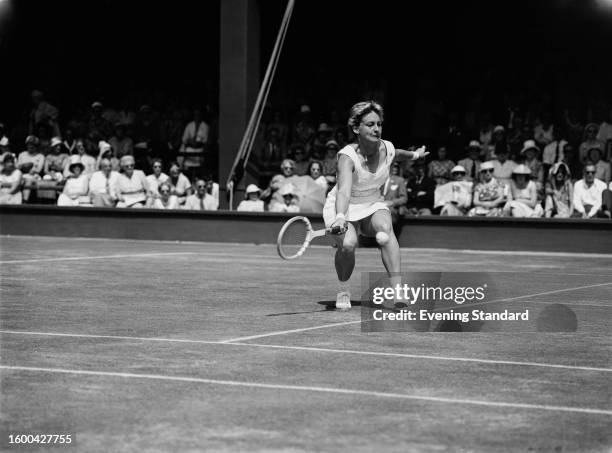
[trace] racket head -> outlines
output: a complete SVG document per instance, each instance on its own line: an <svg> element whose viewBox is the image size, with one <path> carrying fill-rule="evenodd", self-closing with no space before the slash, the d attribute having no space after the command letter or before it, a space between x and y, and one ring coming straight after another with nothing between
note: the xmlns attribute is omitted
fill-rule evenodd
<svg viewBox="0 0 612 453"><path fill-rule="evenodd" d="M299 215L288 220L282 227L278 235L277 242L277 250L280 257L286 260L298 259L304 252L310 243L312 236L312 227L310 221L305 217Z"/></svg>

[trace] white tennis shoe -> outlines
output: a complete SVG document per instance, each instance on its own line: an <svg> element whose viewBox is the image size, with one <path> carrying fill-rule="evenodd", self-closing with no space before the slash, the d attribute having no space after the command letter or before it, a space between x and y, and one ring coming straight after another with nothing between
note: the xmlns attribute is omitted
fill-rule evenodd
<svg viewBox="0 0 612 453"><path fill-rule="evenodd" d="M336 309L343 310L349 310L351 307L350 292L346 291L342 291L337 294L336 303Z"/></svg>

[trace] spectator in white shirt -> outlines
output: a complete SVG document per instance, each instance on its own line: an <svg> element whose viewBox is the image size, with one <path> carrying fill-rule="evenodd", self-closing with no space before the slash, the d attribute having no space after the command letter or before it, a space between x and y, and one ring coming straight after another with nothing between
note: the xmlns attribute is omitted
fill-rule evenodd
<svg viewBox="0 0 612 453"><path fill-rule="evenodd" d="M293 184L289 183L282 186L279 190L280 195L283 197L283 203L274 202L270 203L270 212L285 212L296 213L300 211L298 201Z"/></svg>
<svg viewBox="0 0 612 453"><path fill-rule="evenodd" d="M107 158L102 158L99 165L99 170L93 173L89 181L89 194L93 205L97 207L114 207L117 200L116 187L119 174L118 172L112 170L112 166L111 161Z"/></svg>
<svg viewBox="0 0 612 453"><path fill-rule="evenodd" d="M7 152L3 157L2 163L3 165L2 170L0 170L0 204L22 204L22 194L20 188L22 181L22 172L15 167L15 159L13 155Z"/></svg>
<svg viewBox="0 0 612 453"><path fill-rule="evenodd" d="M587 153L588 163L595 165L596 171L595 178L603 181L606 185L610 183L611 175L611 167L609 162L602 161L603 154L601 149L597 148L591 148Z"/></svg>
<svg viewBox="0 0 612 453"><path fill-rule="evenodd" d="M184 160L182 164L186 171L195 171L203 166L205 146L207 144L209 135L209 126L203 119L201 110L197 109L193 113L193 120L187 124L184 130L182 141L182 145L180 150L183 155Z"/></svg>
<svg viewBox="0 0 612 453"><path fill-rule="evenodd" d="M68 167L72 175L67 179L62 192L59 197L57 203L58 206L77 206L85 204L90 205L90 199L88 195L88 177L84 172L84 165L73 158L73 162Z"/></svg>
<svg viewBox="0 0 612 453"><path fill-rule="evenodd" d="M119 174L117 181L117 194L118 200L117 207L138 208L144 207L147 199L149 190L145 175L143 171L135 169L135 160L133 156L129 155L125 155L120 160L123 173Z"/></svg>
<svg viewBox="0 0 612 453"><path fill-rule="evenodd" d="M196 179L196 193L187 197L185 202L184 209L193 210L218 210L218 202L212 195L208 193L208 188L209 186L204 179Z"/></svg>
<svg viewBox="0 0 612 453"><path fill-rule="evenodd" d="M179 205L184 205L187 197L192 193L192 188L191 184L189 180L181 171L179 164L175 162L170 164L169 174L170 172L169 179L166 181L169 182L172 188L173 194L177 196L179 200Z"/></svg>
<svg viewBox="0 0 612 453"><path fill-rule="evenodd" d="M584 178L577 181L574 185L573 203L574 209L573 217L592 218L598 215L599 212L602 211L602 196L606 187L605 183L595 178L596 167L590 164L584 168Z"/></svg>
<svg viewBox="0 0 612 453"><path fill-rule="evenodd" d="M159 197L154 199L153 205L152 207L156 209L165 209L170 210L175 209L179 209L178 198L174 195L171 194L172 189L168 182L164 182L160 184L158 189L159 193Z"/></svg>
<svg viewBox="0 0 612 453"><path fill-rule="evenodd" d="M263 200L260 200L259 197L261 191L259 187L254 184L251 184L247 186L245 193L246 199L240 202L237 208L237 211L256 212L264 212L264 204Z"/></svg>
<svg viewBox="0 0 612 453"><path fill-rule="evenodd" d="M497 159L492 161L494 171L493 176L501 183L505 184L509 186L512 179L512 171L516 168L517 164L513 161L508 159L509 153L507 147L498 147L498 150L496 151Z"/></svg>
<svg viewBox="0 0 612 453"><path fill-rule="evenodd" d="M584 137L583 141L580 145L579 150L579 159L582 164L586 164L588 151L593 148L597 148L601 149L603 154L605 148L604 143L598 140L597 137L599 126L594 123L589 123L585 128Z"/></svg>
<svg viewBox="0 0 612 453"><path fill-rule="evenodd" d="M163 163L161 159L156 158L152 160L152 169L153 173L147 176L146 179L148 183L150 192L153 198L151 201L151 205L155 198L159 197L158 187L164 182L168 181L169 176L162 171L163 167Z"/></svg>
<svg viewBox="0 0 612 453"><path fill-rule="evenodd" d="M468 157L459 161L458 165L463 167L466 171L467 176L467 180L478 182L480 170L480 162L479 158L481 151L481 146L479 142L475 140L471 140L469 144L467 149Z"/></svg>

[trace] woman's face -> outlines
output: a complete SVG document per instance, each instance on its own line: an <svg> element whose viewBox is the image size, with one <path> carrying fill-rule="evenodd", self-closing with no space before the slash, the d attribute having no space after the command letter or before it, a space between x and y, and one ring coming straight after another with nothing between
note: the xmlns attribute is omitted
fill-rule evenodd
<svg viewBox="0 0 612 453"><path fill-rule="evenodd" d="M525 155L527 160L533 160L535 157L535 150L533 149L529 149L525 151Z"/></svg>
<svg viewBox="0 0 612 453"><path fill-rule="evenodd" d="M27 151L32 154L36 154L38 151L38 147L33 143L28 143L27 146Z"/></svg>
<svg viewBox="0 0 612 453"><path fill-rule="evenodd" d="M159 190L160 196L162 200L166 201L169 199L170 195L170 187L166 185L163 185Z"/></svg>
<svg viewBox="0 0 612 453"><path fill-rule="evenodd" d="M76 145L76 148L79 154L83 154L85 152L85 148L83 142L79 141Z"/></svg>
<svg viewBox="0 0 612 453"><path fill-rule="evenodd" d="M447 156L446 149L442 147L440 148L439 148L437 152L438 160L442 160L441 161L446 159L446 154Z"/></svg>
<svg viewBox="0 0 612 453"><path fill-rule="evenodd" d="M464 179L465 175L465 173L461 172L456 172L452 174L453 179L456 181L461 181Z"/></svg>
<svg viewBox="0 0 612 453"><path fill-rule="evenodd" d="M516 175L516 182L519 187L522 187L526 185L527 181L527 177L528 176L519 174L520 175Z"/></svg>
<svg viewBox="0 0 612 453"><path fill-rule="evenodd" d="M259 192L250 192L248 195L248 199L251 201L255 201L259 199Z"/></svg>
<svg viewBox="0 0 612 453"><path fill-rule="evenodd" d="M486 170L481 170L481 174L484 181L487 182L491 181L491 180L493 176L493 169L484 169Z"/></svg>
<svg viewBox="0 0 612 453"><path fill-rule="evenodd" d="M565 170L562 168L564 167L560 167L555 176L555 178L557 181L561 181L565 180L566 176Z"/></svg>
<svg viewBox="0 0 612 453"><path fill-rule="evenodd" d="M293 197L291 194L288 194L283 196L285 204L288 205L290 205L292 201Z"/></svg>
<svg viewBox="0 0 612 453"><path fill-rule="evenodd" d="M158 162L154 162L153 165L153 171L154 175L158 177L161 173L162 171L162 167L161 163Z"/></svg>
<svg viewBox="0 0 612 453"><path fill-rule="evenodd" d="M301 162L305 160L305 151L302 149L299 148L295 150L295 160Z"/></svg>
<svg viewBox="0 0 612 453"><path fill-rule="evenodd" d="M72 172L74 176L78 178L81 175L82 171L81 167L77 165L78 166L73 167Z"/></svg>
<svg viewBox="0 0 612 453"><path fill-rule="evenodd" d="M321 171L321 166L317 163L313 163L310 168L310 176L314 179L316 179L321 176L322 170Z"/></svg>
<svg viewBox="0 0 612 453"><path fill-rule="evenodd" d="M382 121L379 115L373 111L362 117L360 124L355 128L353 130L360 140L369 143L379 143L382 133Z"/></svg>
<svg viewBox="0 0 612 453"><path fill-rule="evenodd" d="M170 169L170 175L174 178L178 178L180 171L179 167L175 166L172 166Z"/></svg>
<svg viewBox="0 0 612 453"><path fill-rule="evenodd" d="M135 165L133 160L129 160L131 161L127 161L123 166L123 167L125 174L129 177L133 174L134 168Z"/></svg>
<svg viewBox="0 0 612 453"><path fill-rule="evenodd" d="M284 163L281 168L284 176L289 177L293 175L294 171L294 167L289 163Z"/></svg>
<svg viewBox="0 0 612 453"><path fill-rule="evenodd" d="M10 174L14 171L15 167L15 163L14 160L8 160L4 162L3 166L3 170L6 174Z"/></svg>

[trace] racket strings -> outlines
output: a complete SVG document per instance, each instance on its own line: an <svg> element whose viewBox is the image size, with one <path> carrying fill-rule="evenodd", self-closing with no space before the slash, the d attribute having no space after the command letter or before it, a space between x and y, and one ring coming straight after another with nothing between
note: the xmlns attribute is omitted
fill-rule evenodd
<svg viewBox="0 0 612 453"><path fill-rule="evenodd" d="M306 224L301 221L296 221L287 226L281 238L280 247L283 254L288 257L295 256L302 248L304 246L308 236L308 229Z"/></svg>

